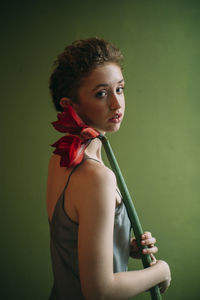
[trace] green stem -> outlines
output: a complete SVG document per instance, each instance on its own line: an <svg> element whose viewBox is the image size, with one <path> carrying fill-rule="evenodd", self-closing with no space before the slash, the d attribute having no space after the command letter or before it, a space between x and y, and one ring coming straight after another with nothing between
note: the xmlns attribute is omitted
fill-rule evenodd
<svg viewBox="0 0 200 300"><path fill-rule="evenodd" d="M101 135L97 137L102 141L106 153L110 164L112 169L116 176L117 182L126 208L137 243L138 246L140 250L143 264L144 268L145 268L149 267L152 260L151 259L150 255L143 255L142 252L143 249L147 248L147 246L142 246L141 243L141 235L144 233L142 227L132 200L125 182L114 154L111 147L109 142L105 136ZM156 286L150 289L150 291L152 300L161 300L161 298L160 291L158 286Z"/></svg>

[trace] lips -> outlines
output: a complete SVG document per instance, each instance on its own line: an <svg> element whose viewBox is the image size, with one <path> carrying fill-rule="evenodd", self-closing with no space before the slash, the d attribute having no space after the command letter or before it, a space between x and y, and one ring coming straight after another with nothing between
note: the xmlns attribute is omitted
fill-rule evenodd
<svg viewBox="0 0 200 300"><path fill-rule="evenodd" d="M122 113L117 113L113 115L112 118L111 118L108 120L114 123L117 123L121 121Z"/></svg>

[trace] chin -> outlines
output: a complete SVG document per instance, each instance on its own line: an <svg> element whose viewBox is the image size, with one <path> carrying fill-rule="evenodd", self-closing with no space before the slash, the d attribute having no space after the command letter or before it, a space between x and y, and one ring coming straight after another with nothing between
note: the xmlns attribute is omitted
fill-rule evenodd
<svg viewBox="0 0 200 300"><path fill-rule="evenodd" d="M107 132L109 133L113 133L117 132L120 128L121 123L120 125L120 123L116 124L110 124L108 125L103 127L93 126L92 127L101 133L104 134Z"/></svg>
<svg viewBox="0 0 200 300"><path fill-rule="evenodd" d="M114 133L118 131L119 131L120 127L120 125L116 126L109 126L111 127L104 131L111 133Z"/></svg>

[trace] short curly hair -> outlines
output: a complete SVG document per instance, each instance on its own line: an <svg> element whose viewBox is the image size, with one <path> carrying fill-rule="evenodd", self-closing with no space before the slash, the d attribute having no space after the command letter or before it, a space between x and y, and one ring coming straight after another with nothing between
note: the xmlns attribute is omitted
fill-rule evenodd
<svg viewBox="0 0 200 300"><path fill-rule="evenodd" d="M94 68L107 62L115 63L122 69L123 60L123 56L120 50L111 43L101 38L94 37L89 39L81 40L74 41L71 45L67 46L62 53L58 55L57 59L53 65L54 69L50 77L49 82L49 88L56 111L63 111L63 108L59 104L61 97L66 97L70 98L73 102L78 103L78 89L81 85L81 79L89 75Z"/></svg>

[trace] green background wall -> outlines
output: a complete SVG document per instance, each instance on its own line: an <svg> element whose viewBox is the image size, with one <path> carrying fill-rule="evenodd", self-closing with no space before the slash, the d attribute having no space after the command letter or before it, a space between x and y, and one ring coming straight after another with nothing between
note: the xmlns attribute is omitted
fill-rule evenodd
<svg viewBox="0 0 200 300"><path fill-rule="evenodd" d="M126 115L119 133L109 136L130 190L135 200L135 205L145 230L150 230L157 237L159 249L158 257L166 260L170 264L172 272L172 281L170 289L162 298L170 300L199 300L199 255L200 173L199 169L200 157L199 122L200 105L199 100L200 58L200 1L159 0L89 1L9 1L1 7L1 85L1 248L1 282L0 299L13 299L42 300L47 299L52 282L52 277L49 252L49 235L47 217L45 209L45 193L47 173L47 163L52 151L49 145L59 137L49 123L57 118L51 102L48 90L48 79L53 61L66 45L76 39L97 36L110 40L121 49L125 57L124 75L126 80ZM129 267L137 269L141 266L139 262L132 262ZM150 299L149 292L134 299Z"/></svg>

